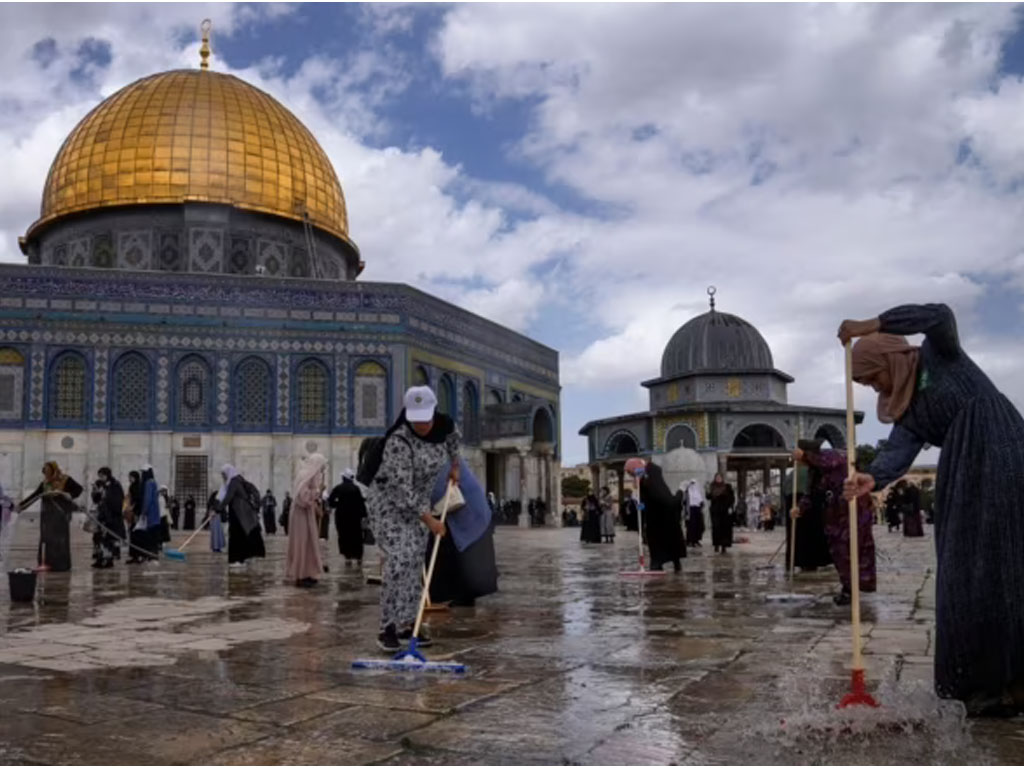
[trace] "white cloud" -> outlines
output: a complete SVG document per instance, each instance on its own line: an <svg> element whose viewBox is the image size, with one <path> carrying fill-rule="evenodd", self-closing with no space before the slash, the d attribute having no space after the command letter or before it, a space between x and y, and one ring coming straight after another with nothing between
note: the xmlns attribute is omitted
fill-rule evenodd
<svg viewBox="0 0 1024 768"><path fill-rule="evenodd" d="M420 11L402 6L366 9L367 44L340 59L309 55L293 70L268 57L238 74L277 97L311 128L333 161L346 193L352 233L369 265L363 279L407 282L548 341L567 327L588 329L586 339L562 350L564 398L607 393L588 419L633 410L642 402L638 381L658 374L662 348L677 326L706 307L705 286L718 286L719 307L755 323L772 345L777 366L797 376L791 401L842 407L842 358L833 334L842 317L868 316L902 301L947 301L957 310L970 349L1017 403L1024 403L1023 377L1007 347L982 326L976 311L986 292L970 275L992 275L1024 292L1024 193L1016 190L1024 163L1019 147L1022 85L1016 78L997 79L1000 43L1016 22L1012 5L516 5L473 4L448 9L434 44L448 87L465 89L485 110L503 98L528 98L529 128L510 151L510 162L531 164L548 180L595 204L586 215L560 207L552 190L468 175L458 161L430 147L371 147L393 134L382 108L410 88L422 71L413 48L395 48ZM9 168L0 192L0 259L20 259L15 241L36 216L42 181L62 139L99 98L152 71L196 64L198 42L180 43L205 15L214 18L214 69L226 70L216 56L218 38L243 33L290 6L0 6L0 67L20 75L0 84L0 151ZM85 82L71 80L86 37L110 41L112 61ZM568 460L583 458L577 423L564 423ZM32 45L51 37L55 42L48 66L32 58ZM547 307L562 313L557 328L538 325ZM863 434L880 438L884 429L869 422ZM956 163L965 140L973 158Z"/></svg>
<svg viewBox="0 0 1024 768"><path fill-rule="evenodd" d="M503 98L529 98L536 102L531 129L516 149L517 157L536 163L549 178L615 210L617 215L592 228L570 261L569 295L586 297L596 328L594 340L563 356L564 397L587 390L607 391L622 407L594 417L632 408L638 380L657 375L663 346L679 324L704 308L704 286L719 286L719 309L739 314L760 328L773 347L777 366L797 375L790 401L842 407L842 358L834 332L843 317L866 317L901 302L946 301L955 307L980 350L991 342L973 313L985 290L967 275L1010 275L1024 288L1022 194L1007 185L1021 175L1020 129L1021 83L1010 77L993 90L1002 40L1017 24L1013 7L984 5L679 5L551 5L522 10L508 5L462 5L450 12L435 44L444 71L453 82L465 84L484 106ZM968 140L976 161L956 163L963 141ZM864 429L868 437L885 434L872 415ZM1004 383L1019 404L1024 393L1008 375ZM1012 366L1003 355L989 354L992 366ZM579 459L584 444L578 439L568 450Z"/></svg>

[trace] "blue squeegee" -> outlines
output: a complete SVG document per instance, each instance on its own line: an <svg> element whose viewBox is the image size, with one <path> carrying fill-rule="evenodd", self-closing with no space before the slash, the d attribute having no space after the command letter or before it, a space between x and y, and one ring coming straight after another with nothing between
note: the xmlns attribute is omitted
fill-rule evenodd
<svg viewBox="0 0 1024 768"><path fill-rule="evenodd" d="M401 651L390 660L368 659L358 659L352 662L352 669L371 669L395 671L428 672L461 675L466 673L467 669L466 665L452 662L431 662L417 649L417 640L421 627L429 592L430 585L440 546L440 537L435 537L433 550L427 571L416 620L408 648ZM443 525L447 516L454 485L450 480L445 498L440 520Z"/></svg>

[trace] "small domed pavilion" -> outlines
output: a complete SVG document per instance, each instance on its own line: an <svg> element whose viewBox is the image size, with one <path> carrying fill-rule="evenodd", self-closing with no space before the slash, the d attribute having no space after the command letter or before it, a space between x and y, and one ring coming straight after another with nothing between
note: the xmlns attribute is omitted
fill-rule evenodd
<svg viewBox="0 0 1024 768"><path fill-rule="evenodd" d="M670 483L696 478L701 484L711 481L715 472L734 473L739 494L746 494L748 472L761 471L761 487L771 487L773 469L783 472L790 463L790 455L800 437L818 437L837 447L845 446L845 410L789 404L786 387L795 379L775 367L771 349L759 331L744 319L715 309L715 288L709 288L710 310L688 321L675 332L663 351L660 377L641 382L650 392L650 411L590 421L579 432L586 437L593 485L603 484L606 472L617 472L621 484L625 459L634 456L649 458L662 466Z"/></svg>

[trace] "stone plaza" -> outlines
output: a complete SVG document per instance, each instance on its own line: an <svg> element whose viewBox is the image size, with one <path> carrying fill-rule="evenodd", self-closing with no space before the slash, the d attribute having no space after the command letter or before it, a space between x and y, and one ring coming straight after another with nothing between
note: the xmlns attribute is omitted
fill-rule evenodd
<svg viewBox="0 0 1024 768"><path fill-rule="evenodd" d="M782 533L737 532L741 541L728 556L691 552L681 572L638 583L617 574L636 563L636 537L620 529L614 545L581 545L577 530L500 528L496 536L501 591L471 607L432 616L432 660L455 659L469 666L463 678L414 673L352 671L353 658L382 658L375 646L378 589L364 580L376 568L377 552L369 548L363 570L344 566L331 539L330 572L315 590L299 590L284 584L284 536L268 536L268 557L237 573L202 545L189 550L187 561L90 571L87 534L75 530L74 571L40 576L36 606L9 603L6 581L0 591L0 762L110 764L608 764L1019 763L1024 761L1024 722L964 720L957 705L936 700L931 691L934 555L932 538L908 539L877 526L879 593L864 598L866 674L883 707L875 712L837 712L836 703L849 686L850 614L830 601L836 580L833 568L787 581L777 552ZM34 512L19 519L9 565L33 565L36 525ZM770 602L769 594L804 593L814 597L802 602Z"/></svg>

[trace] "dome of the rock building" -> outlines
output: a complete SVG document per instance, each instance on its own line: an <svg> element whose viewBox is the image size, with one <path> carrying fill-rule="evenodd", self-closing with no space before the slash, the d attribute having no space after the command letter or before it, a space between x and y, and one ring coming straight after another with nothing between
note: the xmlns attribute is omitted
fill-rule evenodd
<svg viewBox="0 0 1024 768"><path fill-rule="evenodd" d="M346 208L342 188L327 155L307 128L272 96L233 76L200 69L170 71L142 78L107 98L82 119L66 139L50 169L43 192L40 219L30 228L29 237L66 215L117 207L196 202L216 203L302 222L307 215L311 225L349 242Z"/></svg>
<svg viewBox="0 0 1024 768"><path fill-rule="evenodd" d="M692 319L676 331L664 350L661 369L662 378L669 378L698 373L772 371L774 367L771 351L768 345L756 328L740 317L712 310Z"/></svg>

